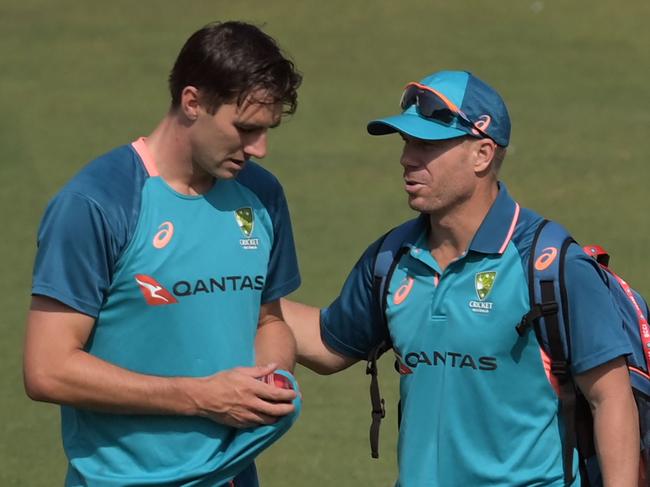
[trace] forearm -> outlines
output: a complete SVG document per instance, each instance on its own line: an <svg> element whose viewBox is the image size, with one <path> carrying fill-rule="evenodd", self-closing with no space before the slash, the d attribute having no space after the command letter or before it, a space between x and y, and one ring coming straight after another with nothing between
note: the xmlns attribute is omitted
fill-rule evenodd
<svg viewBox="0 0 650 487"><path fill-rule="evenodd" d="M596 406L594 410L594 430L597 453L603 477L605 487L637 487L638 477L638 465L640 448L637 410L631 395L627 396L608 398Z"/></svg>
<svg viewBox="0 0 650 487"><path fill-rule="evenodd" d="M577 376L575 380L589 402L592 411L596 449L605 487L637 487L640 445L637 409L631 387L626 362L622 356Z"/></svg>
<svg viewBox="0 0 650 487"><path fill-rule="evenodd" d="M65 361L65 365L49 372L28 365L25 369L25 384L28 395L33 399L115 414L148 414L201 416L226 425L242 428L263 424L270 424L293 411L294 392L267 385L257 379L271 373L273 369L269 367L255 367L230 369L207 377L160 377L134 373L110 364L84 352L75 352Z"/></svg>
<svg viewBox="0 0 650 487"><path fill-rule="evenodd" d="M302 365L321 374L328 374L336 372L348 367L358 360L344 356L332 350L323 342L320 329L320 309L315 307L288 300L282 298L281 303L283 317L293 333L297 344L297 361Z"/></svg>
<svg viewBox="0 0 650 487"><path fill-rule="evenodd" d="M284 321L276 320L259 325L255 342L256 364L259 365L276 364L278 368L290 371L294 370L296 355L296 343L293 335L287 324Z"/></svg>
<svg viewBox="0 0 650 487"><path fill-rule="evenodd" d="M34 297L29 313L25 341L23 372L26 392L33 399L111 413L134 414L199 415L230 426L249 427L258 424L270 424L293 411L294 391L274 387L257 379L273 372L273 367L240 367L221 371L206 377L162 377L136 373L107 362L86 352L85 347L94 325L94 318L77 312L50 298Z"/></svg>
<svg viewBox="0 0 650 487"><path fill-rule="evenodd" d="M104 361L81 350L70 353L64 362L56 366L43 363L33 364L25 363L25 385L28 394L32 399L99 411L126 414L162 414L193 415L198 414L197 404L193 398L193 390L201 379L197 378L175 378L151 376L128 371Z"/></svg>

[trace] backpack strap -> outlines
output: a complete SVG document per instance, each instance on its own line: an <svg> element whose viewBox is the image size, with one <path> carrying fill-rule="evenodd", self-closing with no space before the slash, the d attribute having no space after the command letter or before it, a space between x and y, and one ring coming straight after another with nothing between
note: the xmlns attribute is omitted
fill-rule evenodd
<svg viewBox="0 0 650 487"><path fill-rule="evenodd" d="M575 479L573 472L573 455L576 444L576 421L577 399L576 389L570 373L570 329L564 273L566 255L568 248L575 241L562 226L554 222L544 220L537 229L533 241L528 266L530 310L516 327L518 334L523 335L529 327L533 326L537 338L540 345L550 358L551 372L557 379L559 388L559 397L565 429L565 437L563 443L563 464L565 485L570 487Z"/></svg>
<svg viewBox="0 0 650 487"><path fill-rule="evenodd" d="M390 280L399 260L409 248L403 245L407 238L418 226L420 219L416 218L396 227L385 234L382 238L375 256L373 271L373 284L372 291L377 308L377 315L384 331L385 338L369 352L367 361L366 374L371 376L370 393L372 408L371 414L372 420L369 435L372 458L379 458L379 432L381 421L385 416L385 402L380 393L377 375L377 360L384 353L392 348L392 343L386 317L386 301L388 293Z"/></svg>
<svg viewBox="0 0 650 487"><path fill-rule="evenodd" d="M610 258L609 253L602 247L598 245L588 245L583 247L583 251L592 257L602 266L608 269Z"/></svg>
<svg viewBox="0 0 650 487"><path fill-rule="evenodd" d="M618 282L635 311L637 316L639 334L643 347L646 369L646 370L650 371L650 326L646 317L646 314L636 298L633 291L628 283L610 269L605 266L607 270Z"/></svg>

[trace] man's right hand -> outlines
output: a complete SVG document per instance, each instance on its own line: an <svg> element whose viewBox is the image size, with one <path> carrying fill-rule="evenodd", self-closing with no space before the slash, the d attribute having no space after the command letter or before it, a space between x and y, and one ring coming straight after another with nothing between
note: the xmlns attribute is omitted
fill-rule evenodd
<svg viewBox="0 0 650 487"><path fill-rule="evenodd" d="M193 383L190 387L190 393L196 403L198 414L223 424L239 428L245 428L265 424L273 424L280 418L293 412L295 408L292 402L297 396L296 391L267 384L259 379L274 372L277 367L274 363L265 366L247 367L240 367L224 371L205 378L192 379Z"/></svg>

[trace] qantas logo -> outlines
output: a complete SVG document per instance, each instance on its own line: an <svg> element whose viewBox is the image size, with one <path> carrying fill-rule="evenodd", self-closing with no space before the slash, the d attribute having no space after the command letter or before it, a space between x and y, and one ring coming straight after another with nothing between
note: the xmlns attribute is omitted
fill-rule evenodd
<svg viewBox="0 0 650 487"><path fill-rule="evenodd" d="M138 284L147 304L154 306L161 305L174 304L178 302L176 298L153 278L143 274L137 274L134 279Z"/></svg>
<svg viewBox="0 0 650 487"><path fill-rule="evenodd" d="M455 352L433 351L429 353L424 351L415 351L404 354L404 364L412 369L421 365L438 367L439 366L455 368L465 368L483 371L491 371L497 369L497 361L496 357L487 356L475 357L469 354Z"/></svg>
<svg viewBox="0 0 650 487"><path fill-rule="evenodd" d="M396 368L399 374L402 375L408 375L413 373L413 371L409 367L405 365L403 358L395 351L394 352L395 357L396 363L395 361Z"/></svg>
<svg viewBox="0 0 650 487"><path fill-rule="evenodd" d="M252 291L263 291L265 283L265 276L261 275L250 276L244 275L217 276L191 281L181 280L173 284L171 293L166 289L157 281L153 277L142 274L137 274L134 279L138 284L143 295L149 305L161 305L178 303L178 298L201 294Z"/></svg>
<svg viewBox="0 0 650 487"><path fill-rule="evenodd" d="M218 276L190 281L182 280L175 283L172 289L174 294L180 297L199 294L203 293L207 294L221 292L226 292L251 290L260 291L264 289L265 279L262 275L251 276L245 275L234 275L230 276Z"/></svg>

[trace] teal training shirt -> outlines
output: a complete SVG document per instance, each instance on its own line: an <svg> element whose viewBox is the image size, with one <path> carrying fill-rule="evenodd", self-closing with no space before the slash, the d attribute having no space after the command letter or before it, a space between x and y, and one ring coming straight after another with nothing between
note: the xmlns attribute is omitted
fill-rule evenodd
<svg viewBox="0 0 650 487"><path fill-rule="evenodd" d="M51 201L41 224L32 293L50 297L97 319L85 349L91 354L127 370L158 376L204 377L234 367L255 365L254 344L261 304L274 301L296 289L300 281L286 200L275 177L250 160L235 180L218 180L207 193L197 196L178 194L159 175L142 138L131 145L118 148L88 165ZM61 407L64 448L69 461L67 485L125 486L130 485L220 485L251 466L255 455L290 427L298 412L273 426L240 431L200 417L107 414L70 407Z"/></svg>
<svg viewBox="0 0 650 487"><path fill-rule="evenodd" d="M532 212L521 208L511 199L501 183L499 195L470 244L468 251L442 271L428 250L426 218L406 243L408 250L401 258L389 283L386 315L400 370L401 419L398 448L399 487L564 486L561 439L564 434L558 399L546 360L533 333L520 337L514 328L530 308L527 269L533 233L541 218ZM575 246L569 252L565 269L572 327L573 373L584 372L631 351L622 331L622 323L596 262ZM372 290L373 261L378 245L376 241L364 254L348 278L339 297L322 312L322 334L327 344L344 355L362 359L384 336ZM574 458L575 484L580 485L576 454Z"/></svg>

